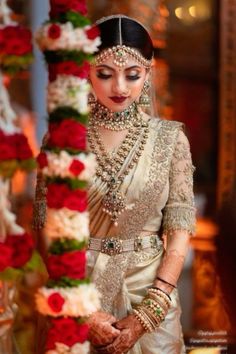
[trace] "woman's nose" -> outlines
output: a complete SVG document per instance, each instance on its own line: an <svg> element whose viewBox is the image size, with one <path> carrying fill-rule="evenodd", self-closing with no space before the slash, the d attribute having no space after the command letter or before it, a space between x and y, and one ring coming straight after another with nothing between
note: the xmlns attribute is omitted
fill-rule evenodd
<svg viewBox="0 0 236 354"><path fill-rule="evenodd" d="M113 90L115 94L117 94L122 95L120 94L126 95L128 92L128 88L126 80L122 77L117 77L115 80L114 84L113 85Z"/></svg>

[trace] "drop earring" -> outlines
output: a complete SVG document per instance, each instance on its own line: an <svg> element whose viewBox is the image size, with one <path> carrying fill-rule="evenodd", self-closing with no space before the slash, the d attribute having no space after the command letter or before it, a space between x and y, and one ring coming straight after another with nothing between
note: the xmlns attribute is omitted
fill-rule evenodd
<svg viewBox="0 0 236 354"><path fill-rule="evenodd" d="M92 106L93 105L97 102L97 98L91 86L90 92L88 96L88 104Z"/></svg>
<svg viewBox="0 0 236 354"><path fill-rule="evenodd" d="M148 94L148 91L150 87L150 85L149 81L145 81L143 87L142 92L140 96L138 104L143 107L149 107L151 102L150 98Z"/></svg>

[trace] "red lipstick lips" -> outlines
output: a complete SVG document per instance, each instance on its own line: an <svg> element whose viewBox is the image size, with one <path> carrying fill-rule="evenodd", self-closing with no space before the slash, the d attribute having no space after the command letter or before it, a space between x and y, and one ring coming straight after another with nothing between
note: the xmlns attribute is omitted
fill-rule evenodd
<svg viewBox="0 0 236 354"><path fill-rule="evenodd" d="M127 98L128 97L122 96L114 96L109 98L111 99L111 100L116 103L120 103L124 102Z"/></svg>

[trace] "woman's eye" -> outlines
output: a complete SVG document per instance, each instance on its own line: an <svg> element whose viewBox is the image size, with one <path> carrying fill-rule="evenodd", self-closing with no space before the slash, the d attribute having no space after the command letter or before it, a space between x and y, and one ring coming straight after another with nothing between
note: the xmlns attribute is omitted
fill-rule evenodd
<svg viewBox="0 0 236 354"><path fill-rule="evenodd" d="M141 77L138 75L127 75L127 79L132 81L133 80L137 80Z"/></svg>
<svg viewBox="0 0 236 354"><path fill-rule="evenodd" d="M111 78L112 75L110 74L105 74L101 72L98 72L97 75L97 77L103 79L107 79Z"/></svg>

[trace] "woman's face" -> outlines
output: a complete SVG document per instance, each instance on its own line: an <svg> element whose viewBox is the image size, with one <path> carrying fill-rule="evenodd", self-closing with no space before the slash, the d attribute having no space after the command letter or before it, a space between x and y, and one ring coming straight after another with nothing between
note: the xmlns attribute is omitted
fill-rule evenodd
<svg viewBox="0 0 236 354"><path fill-rule="evenodd" d="M138 99L141 94L145 79L146 79L148 74L147 70L133 59L132 58L128 59L127 63L124 67L120 68L113 63L113 57L111 57L102 63L96 66L91 66L90 73L90 79L92 87L98 101L110 110L116 112L122 111L125 109Z"/></svg>

